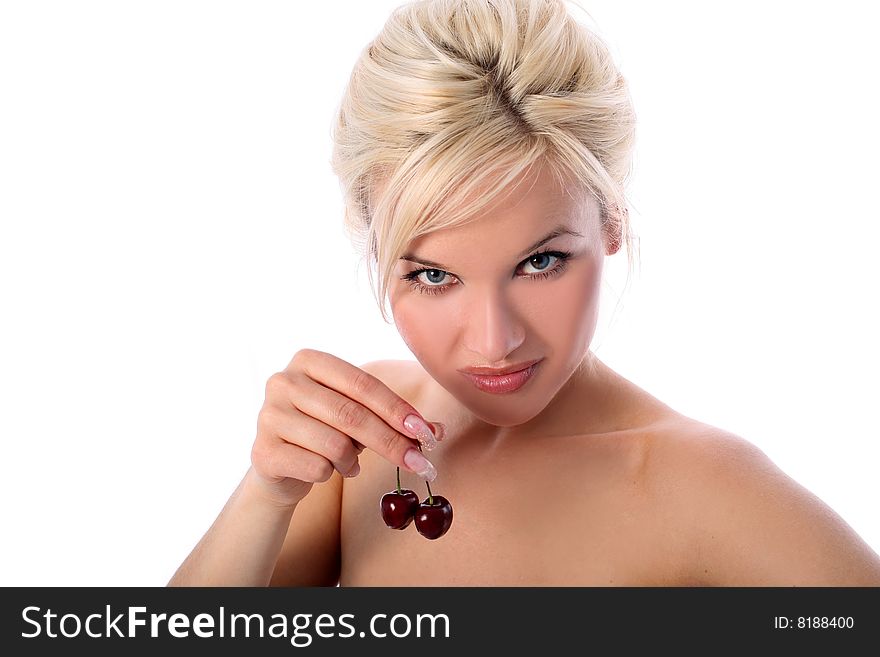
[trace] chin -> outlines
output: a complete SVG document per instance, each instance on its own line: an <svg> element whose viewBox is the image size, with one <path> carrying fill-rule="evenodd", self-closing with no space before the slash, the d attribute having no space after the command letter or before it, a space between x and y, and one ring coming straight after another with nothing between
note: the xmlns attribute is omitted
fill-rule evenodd
<svg viewBox="0 0 880 657"><path fill-rule="evenodd" d="M515 427L531 420L541 412L545 405L536 406L532 403L526 403L522 395L513 394L509 395L486 395L485 393L475 392L471 389L450 391L458 400L465 407L478 419L488 424L501 428ZM479 399L475 398L475 394L485 398Z"/></svg>
<svg viewBox="0 0 880 657"><path fill-rule="evenodd" d="M535 417L538 413L518 413L514 415L508 413L500 414L502 413L489 414L482 412L478 409L470 408L475 417L488 424L501 428L508 428L518 426L526 423Z"/></svg>

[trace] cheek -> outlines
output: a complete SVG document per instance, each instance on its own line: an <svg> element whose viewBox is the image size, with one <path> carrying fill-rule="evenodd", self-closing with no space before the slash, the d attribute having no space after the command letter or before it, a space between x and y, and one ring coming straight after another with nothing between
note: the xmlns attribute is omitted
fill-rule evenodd
<svg viewBox="0 0 880 657"><path fill-rule="evenodd" d="M601 260L590 260L577 267L573 267L558 280L549 285L542 285L541 295L534 295L529 304L529 323L541 335L549 347L561 355L570 351L577 356L580 351L587 348L592 337L598 318L601 278Z"/></svg>
<svg viewBox="0 0 880 657"><path fill-rule="evenodd" d="M448 335L448 315L442 303L425 303L413 295L403 294L391 306L395 324L399 334L412 353L423 363L428 363L440 357L447 347Z"/></svg>

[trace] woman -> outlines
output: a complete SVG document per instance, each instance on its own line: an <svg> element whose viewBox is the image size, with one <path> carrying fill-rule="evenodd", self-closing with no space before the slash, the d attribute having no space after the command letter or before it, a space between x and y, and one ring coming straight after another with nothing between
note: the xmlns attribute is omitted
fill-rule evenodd
<svg viewBox="0 0 880 657"><path fill-rule="evenodd" d="M746 439L684 416L610 369L589 350L596 325L604 258L632 245L624 191L634 148L635 115L626 84L601 40L569 16L562 0L430 0L400 6L357 61L336 120L332 165L344 192L348 232L379 272L377 300L384 315L387 298L396 327L417 361L377 361L356 366L328 353L304 348L267 383L249 470L210 530L177 571L169 584L379 586L412 585L750 585L880 585L880 558L836 513L785 474ZM454 509L454 522L432 530L411 510L398 519L381 498L407 488L429 504L445 497Z"/></svg>

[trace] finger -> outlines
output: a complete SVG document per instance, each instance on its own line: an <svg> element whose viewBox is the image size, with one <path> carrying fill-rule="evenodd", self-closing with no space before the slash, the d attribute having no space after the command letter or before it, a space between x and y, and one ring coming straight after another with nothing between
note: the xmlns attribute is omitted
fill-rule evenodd
<svg viewBox="0 0 880 657"><path fill-rule="evenodd" d="M303 413L329 425L379 454L392 463L433 481L436 476L436 469L420 452L417 441L394 430L381 418L375 415L370 408L332 389L303 377L305 381L297 384L303 387L296 394L294 403Z"/></svg>
<svg viewBox="0 0 880 657"><path fill-rule="evenodd" d="M404 423L409 415L424 421L415 409L374 376L330 354L307 350L298 365L306 377L292 377L293 385L302 386L292 402L306 414L319 418L373 450L391 462L432 481L436 476L436 470L415 445L412 438L418 438Z"/></svg>
<svg viewBox="0 0 880 657"><path fill-rule="evenodd" d="M294 357L302 371L312 380L358 402L369 409L396 431L419 441L425 449L430 450L436 447L437 441L430 425L414 407L387 386L382 380L368 372L332 354L315 350L306 349L299 352Z"/></svg>
<svg viewBox="0 0 880 657"><path fill-rule="evenodd" d="M300 446L326 459L345 477L354 469L358 454L349 436L340 432L333 427L305 414L298 409L290 407L282 409L270 406L263 409L260 420L268 430L287 443Z"/></svg>
<svg viewBox="0 0 880 657"><path fill-rule="evenodd" d="M275 479L292 478L307 482L323 482L329 480L334 470L333 466L329 461L318 454L297 445L291 444L276 436L272 438L268 438L259 449L255 446L255 453L254 463L259 465L262 474L268 478Z"/></svg>

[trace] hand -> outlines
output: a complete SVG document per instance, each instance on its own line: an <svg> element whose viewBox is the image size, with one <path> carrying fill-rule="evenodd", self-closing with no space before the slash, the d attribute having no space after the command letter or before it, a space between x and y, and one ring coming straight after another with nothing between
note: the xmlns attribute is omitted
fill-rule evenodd
<svg viewBox="0 0 880 657"><path fill-rule="evenodd" d="M418 422L426 423L417 410L373 375L331 354L311 349L302 349L296 353L285 369L272 375L267 381L265 400L258 417L256 438L251 451L252 468L262 491L271 502L283 506L295 505L308 494L315 482L327 481L336 469L344 476L356 476L360 469L357 457L366 446L394 464L432 480L437 472L417 448L419 441L426 450L435 447L434 429L428 422L428 431L419 428Z"/></svg>

